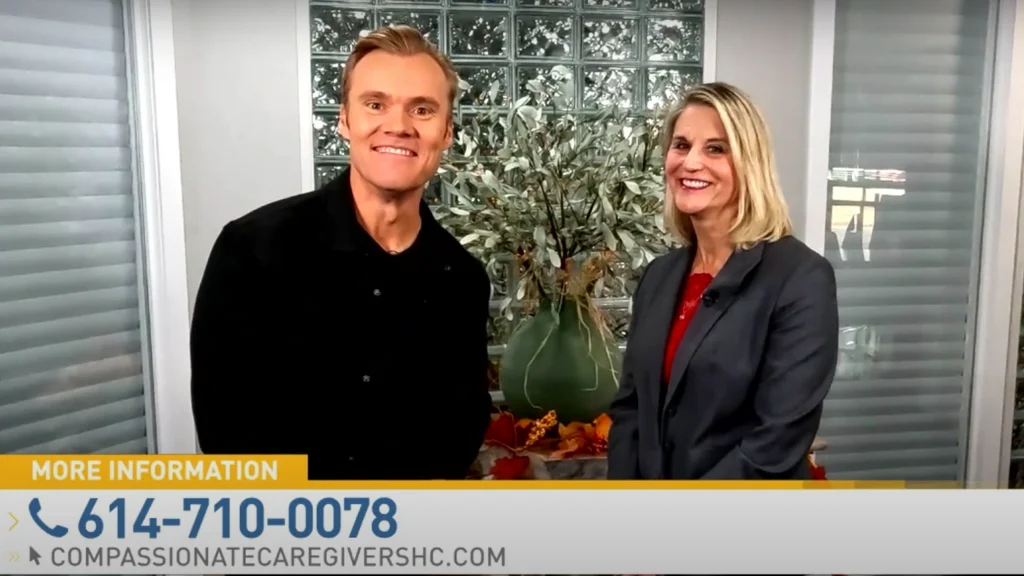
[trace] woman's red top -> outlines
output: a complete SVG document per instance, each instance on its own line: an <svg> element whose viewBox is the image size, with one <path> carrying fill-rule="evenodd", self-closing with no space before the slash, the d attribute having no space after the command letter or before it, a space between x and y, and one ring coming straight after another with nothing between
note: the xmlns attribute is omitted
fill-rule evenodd
<svg viewBox="0 0 1024 576"><path fill-rule="evenodd" d="M712 275L704 273L696 273L690 275L686 281L671 327L664 355L663 372L663 380L666 385L670 382L672 365L676 352L700 301L705 291L713 279Z"/></svg>

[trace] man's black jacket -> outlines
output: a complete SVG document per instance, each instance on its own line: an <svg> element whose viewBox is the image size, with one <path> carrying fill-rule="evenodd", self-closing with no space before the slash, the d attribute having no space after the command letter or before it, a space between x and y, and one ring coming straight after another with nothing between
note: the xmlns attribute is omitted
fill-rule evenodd
<svg viewBox="0 0 1024 576"><path fill-rule="evenodd" d="M347 172L318 190L269 204L225 226L212 249L195 303L191 332L192 400L200 447L207 454L309 454L312 479L462 479L476 456L489 421L488 368L486 325L491 285L482 265L435 221L425 203L421 206L422 228L412 248L396 256L384 253L357 221Z"/></svg>

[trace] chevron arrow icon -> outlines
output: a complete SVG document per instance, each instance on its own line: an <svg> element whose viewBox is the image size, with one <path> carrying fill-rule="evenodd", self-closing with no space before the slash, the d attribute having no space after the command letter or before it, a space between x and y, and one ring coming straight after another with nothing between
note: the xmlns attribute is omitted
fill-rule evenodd
<svg viewBox="0 0 1024 576"><path fill-rule="evenodd" d="M20 555L15 551L11 551L9 554L9 562L15 562L19 560L20 559Z"/></svg>
<svg viewBox="0 0 1024 576"><path fill-rule="evenodd" d="M19 524L19 520L14 516L12 512L8 512L9 516L13 519L13 524L9 527L9 531L11 531Z"/></svg>

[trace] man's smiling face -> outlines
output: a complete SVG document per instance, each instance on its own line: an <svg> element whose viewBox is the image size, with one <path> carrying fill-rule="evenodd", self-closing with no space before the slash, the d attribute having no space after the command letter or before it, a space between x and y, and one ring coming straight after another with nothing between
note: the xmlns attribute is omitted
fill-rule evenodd
<svg viewBox="0 0 1024 576"><path fill-rule="evenodd" d="M400 56L377 50L365 55L354 67L348 97L341 110L340 133L350 144L350 160L354 175L379 191L394 196L421 190L436 173L443 153L452 142L451 106L449 100L449 86L443 69L427 54Z"/></svg>

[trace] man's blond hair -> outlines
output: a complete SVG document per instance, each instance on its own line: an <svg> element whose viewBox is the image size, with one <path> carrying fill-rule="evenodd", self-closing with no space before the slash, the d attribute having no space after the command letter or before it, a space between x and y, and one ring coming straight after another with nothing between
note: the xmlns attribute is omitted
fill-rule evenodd
<svg viewBox="0 0 1024 576"><path fill-rule="evenodd" d="M736 217L729 230L730 238L736 246L745 249L761 241L775 241L792 234L792 225L788 215L788 209L779 183L769 130L761 112L748 95L734 86L720 82L697 85L684 93L680 101L672 108L665 121L662 138L663 149L667 155L673 139L676 121L685 108L692 105L702 105L712 108L718 113L725 130L735 173L735 190L737 202ZM687 247L695 242L692 223L689 216L680 212L676 207L671 194L666 186L664 217L666 227Z"/></svg>
<svg viewBox="0 0 1024 576"><path fill-rule="evenodd" d="M346 106L351 87L351 77L356 66L367 54L379 50L393 55L406 56L427 55L439 65L444 73L449 87L449 115L454 107L459 85L457 74L450 60L431 43L415 28L405 25L394 25L379 28L362 37L356 44L346 62L342 77L342 86L341 103Z"/></svg>

